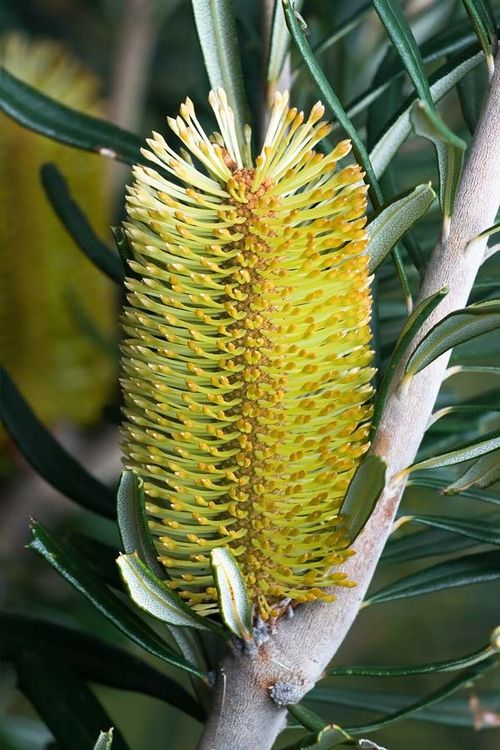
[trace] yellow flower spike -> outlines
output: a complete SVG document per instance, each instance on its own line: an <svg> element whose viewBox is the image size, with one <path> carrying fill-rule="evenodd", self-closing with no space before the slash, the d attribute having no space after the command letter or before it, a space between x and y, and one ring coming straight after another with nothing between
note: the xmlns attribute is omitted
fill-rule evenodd
<svg viewBox="0 0 500 750"><path fill-rule="evenodd" d="M48 202L40 182L39 168L46 162L54 162L68 179L70 188L88 215L98 234L106 235L110 220L110 209L107 197L107 171L102 158L82 153L23 128L4 114L0 114L0 360L41 418L50 424L62 419L89 424L98 419L113 387L115 372L113 361L84 330L75 301L104 339L113 337L115 329L115 306L112 283L86 259L62 226ZM96 79L56 43L44 41L31 42L19 35L13 34L0 39L0 64L21 80L61 103L88 114L99 114Z"/></svg>
<svg viewBox="0 0 500 750"><path fill-rule="evenodd" d="M227 545L238 559L252 601L263 620L278 616L288 605L332 598L326 587L353 585L338 568L351 553L337 519L342 500L359 460L368 448L372 367L369 324L371 307L365 226L366 191L359 166L351 164L336 172L336 163L350 152L350 142L342 142L326 157L313 149L331 128L321 120L325 110L319 102L307 117L288 107L288 94L276 94L262 152L249 167L240 154L233 116L222 89L208 96L221 132L207 138L188 98L169 126L196 159L192 164L176 154L157 133L142 154L163 171L137 166L127 200L129 220L125 225L134 256L125 321L122 363L125 406L122 445L126 464L145 479L146 506L159 555L175 587L199 614L210 615L218 610L209 561L210 549Z"/></svg>

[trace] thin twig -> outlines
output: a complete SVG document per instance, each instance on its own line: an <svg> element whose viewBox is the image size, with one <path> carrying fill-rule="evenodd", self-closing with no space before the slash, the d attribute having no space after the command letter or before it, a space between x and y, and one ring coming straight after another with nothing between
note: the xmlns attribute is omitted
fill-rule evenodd
<svg viewBox="0 0 500 750"><path fill-rule="evenodd" d="M108 109L109 119L116 124L133 132L139 132L141 125L141 120L145 102L152 58L156 44L159 24L154 19L155 0L126 0L119 15L114 55L110 99ZM120 191L128 173L128 168L117 165L112 173L112 184L113 192Z"/></svg>

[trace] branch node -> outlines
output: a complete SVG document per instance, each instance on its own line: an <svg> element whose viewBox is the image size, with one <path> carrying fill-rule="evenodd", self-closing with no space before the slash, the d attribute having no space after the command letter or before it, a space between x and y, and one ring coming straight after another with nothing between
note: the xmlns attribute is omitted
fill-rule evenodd
<svg viewBox="0 0 500 750"><path fill-rule="evenodd" d="M291 705L299 703L304 694L304 687L303 683L292 681L289 682L279 681L268 687L270 696L274 703L281 708Z"/></svg>

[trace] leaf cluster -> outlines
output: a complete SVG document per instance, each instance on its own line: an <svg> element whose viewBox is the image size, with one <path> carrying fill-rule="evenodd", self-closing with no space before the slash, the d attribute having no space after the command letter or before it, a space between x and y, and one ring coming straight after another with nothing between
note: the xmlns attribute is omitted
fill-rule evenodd
<svg viewBox="0 0 500 750"><path fill-rule="evenodd" d="M301 3L279 0L274 5L264 62L262 117L270 94L291 57L297 101L304 107L320 95L335 122L334 137L349 136L370 189L370 270L374 275L374 345L380 368L372 431L377 431L389 389L402 370L407 381L455 346L452 365L416 464L409 468L407 499L381 560L381 573L415 561L419 568L373 589L362 606L372 607L420 596L425 604L435 593L500 579L500 490L500 434L498 430L498 360L492 356L487 335L500 327L500 301L491 297L497 283L495 246L486 258L488 272L479 276L470 305L443 318L415 347L419 331L446 296L446 288L411 308L438 234L447 231L462 167L462 155L478 115L466 104L465 87L478 72L490 70L497 42L495 14L487 0L463 0L462 12L450 7L453 18L435 15L435 8L410 23L397 0L373 0L335 25L325 8L300 15ZM175 594L158 563L147 526L141 482L131 471L123 475L117 490L94 478L42 424L5 371L1 372L2 424L33 470L81 508L119 525L121 545L115 548L81 534L58 540L38 522L33 522L31 547L108 621L122 645L52 621L10 613L0 615L0 657L14 666L21 689L43 718L62 750L126 750L128 745L88 683L143 693L162 700L198 721L203 721L212 672L217 665L215 642L253 643L252 611L237 563L227 550L214 550L212 564L223 617L201 619ZM361 736L407 718L459 726L472 726L467 692L498 665L499 635L495 630L489 643L480 643L471 654L407 664L332 666L328 686L316 688L303 704L290 708L290 730L301 728L308 732L288 748L378 747ZM109 123L70 111L2 70L0 77L0 111L25 127L66 144L130 164L141 162L141 138ZM249 85L238 45L238 19L231 0L193 1L194 19L211 85L224 85L240 125L250 117ZM44 165L40 179L58 218L89 260L121 286L129 253L120 237L117 250L107 247L97 236L56 165ZM345 96L333 63L344 41L356 39L377 16L380 22L378 65L353 99ZM385 465L371 456L360 464L341 507L351 543L361 532L385 484ZM425 694L390 690L390 679L457 673ZM335 718L339 705L374 712L377 718L345 729L324 719L309 707ZM438 102L458 90L461 126L447 124ZM345 686L340 678L383 679L384 690ZM470 402L461 396L472 377L489 378L486 399L484 382ZM165 664L182 671L193 681L190 690L165 672ZM481 703L499 711L498 695L474 688ZM439 505L436 512L420 512L420 497ZM420 167L405 146L409 138L422 156ZM449 499L458 493L467 512L458 514ZM435 150L435 163L429 159L425 144L415 136L429 140ZM346 59L346 77L357 67L355 57ZM437 174L437 190L430 184L429 175ZM498 225L487 232L493 238Z"/></svg>

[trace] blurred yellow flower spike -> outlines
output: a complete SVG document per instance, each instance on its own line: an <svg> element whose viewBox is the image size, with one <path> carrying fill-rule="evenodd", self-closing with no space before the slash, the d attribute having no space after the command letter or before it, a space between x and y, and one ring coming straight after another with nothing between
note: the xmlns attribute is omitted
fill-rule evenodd
<svg viewBox="0 0 500 750"><path fill-rule="evenodd" d="M124 462L144 479L147 512L161 562L166 566L173 586L201 615L217 612L217 597L210 565L210 551L217 547L229 547L240 565L255 612L265 619L278 617L289 605L333 597L324 590L335 585L354 585L340 569L348 551L338 519L339 508L355 468L367 449L373 374L369 326L371 302L366 244L366 188L360 168L352 163L338 170L335 165L350 152L350 142L342 141L326 156L314 148L330 131L330 124L321 121L325 107L316 103L308 117L288 105L288 94L276 94L262 151L252 163L249 130L245 129L246 154L240 151L232 112L222 89L209 94L220 132L207 137L188 98L180 109L180 116L167 122L183 144L179 155L156 133L143 151L152 167L135 166L133 184L128 190L128 222L124 225L132 247L127 303L123 316L122 383L126 405L123 432Z"/></svg>
<svg viewBox="0 0 500 750"><path fill-rule="evenodd" d="M44 193L40 179L40 167L47 162L55 163L67 179L71 190L88 215L98 234L106 236L111 222L110 201L108 196L106 166L103 159L70 148L23 128L4 114L0 115L0 360L40 417L49 424L64 420L86 424L97 420L112 388L114 371L113 359L109 352L104 352L92 332L97 331L104 340L113 338L115 307L111 282L86 259L59 222ZM97 80L56 43L29 40L16 34L0 38L0 63L13 75L59 102L86 113L99 115Z"/></svg>

